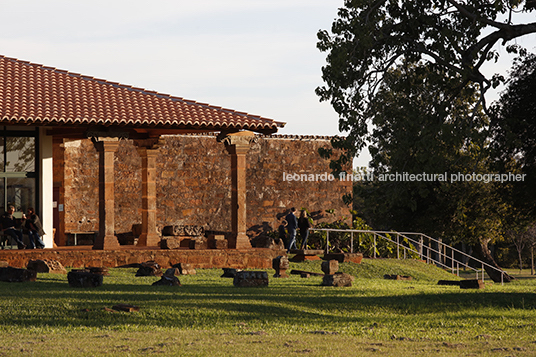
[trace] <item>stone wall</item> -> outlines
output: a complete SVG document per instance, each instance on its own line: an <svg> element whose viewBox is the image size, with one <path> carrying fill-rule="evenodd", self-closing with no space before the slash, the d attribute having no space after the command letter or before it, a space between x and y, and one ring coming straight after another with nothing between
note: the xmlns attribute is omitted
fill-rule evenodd
<svg viewBox="0 0 536 357"><path fill-rule="evenodd" d="M131 264L153 261L166 268L179 263L191 264L195 268L225 268L248 269L268 269L272 267L272 260L286 251L271 249L252 249L245 251L231 249L223 250L210 249L206 250L167 250L163 249L157 250L123 249L111 251L86 249L71 249L62 248L55 250L0 250L0 261L6 261L12 267L25 268L30 260L46 259L59 261L65 267L116 267Z"/></svg>
<svg viewBox="0 0 536 357"><path fill-rule="evenodd" d="M312 213L316 221L332 220L349 215L348 207L342 202L342 195L351 193L351 182L327 181L284 181L284 174L329 174L329 161L319 157L317 148L330 146L328 137L281 136L257 137L247 156L247 204L248 234L253 236L264 230L277 229L279 219L289 207L306 208ZM157 165L157 194L158 228L177 223L202 225L208 230L231 231L231 192L230 157L223 145L212 135L162 136ZM63 216L65 231L98 231L98 155L90 140L76 140L63 143L64 160L55 160L55 179L63 173L63 201L65 211ZM141 223L141 160L132 141L123 140L115 156L115 233L130 232L133 224ZM335 216L325 217L326 209L335 209Z"/></svg>

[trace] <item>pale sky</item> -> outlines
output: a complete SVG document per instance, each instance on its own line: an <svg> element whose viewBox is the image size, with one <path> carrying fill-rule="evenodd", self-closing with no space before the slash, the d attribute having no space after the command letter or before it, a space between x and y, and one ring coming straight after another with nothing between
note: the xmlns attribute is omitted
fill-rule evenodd
<svg viewBox="0 0 536 357"><path fill-rule="evenodd" d="M150 1L130 0L84 1L62 0L0 0L0 54L103 79L258 115L287 123L281 134L338 135L338 116L328 103L320 103L313 90L322 84L321 68L325 61L325 54L316 49L318 29L330 29L343 0L166 0ZM365 166L367 160L365 155L357 161L357 166Z"/></svg>

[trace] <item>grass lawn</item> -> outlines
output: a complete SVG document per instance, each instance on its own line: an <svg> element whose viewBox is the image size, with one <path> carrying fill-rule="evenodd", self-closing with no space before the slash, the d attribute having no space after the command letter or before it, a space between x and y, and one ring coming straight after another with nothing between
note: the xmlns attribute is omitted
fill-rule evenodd
<svg viewBox="0 0 536 357"><path fill-rule="evenodd" d="M181 287L150 286L158 277L135 277L136 269L112 268L102 287L87 289L69 287L65 275L39 274L36 283L0 283L0 356L132 356L154 354L173 356L332 356L382 355L387 356L428 355L449 356L536 356L536 280L525 278L502 286L488 281L484 290L462 290L458 287L436 285L439 279L457 279L453 275L421 262L385 259L373 260L366 259L361 264L343 263L339 270L357 277L352 287L338 288L321 286L321 277L302 278L296 274L287 279L272 278L274 270L267 270L270 277L269 288L235 288L229 278L221 278L221 269L198 269L196 275L180 276ZM106 310L119 302L140 306L140 312L111 312ZM291 268L320 272L320 262L291 263ZM413 281L383 280L383 274L412 275Z"/></svg>

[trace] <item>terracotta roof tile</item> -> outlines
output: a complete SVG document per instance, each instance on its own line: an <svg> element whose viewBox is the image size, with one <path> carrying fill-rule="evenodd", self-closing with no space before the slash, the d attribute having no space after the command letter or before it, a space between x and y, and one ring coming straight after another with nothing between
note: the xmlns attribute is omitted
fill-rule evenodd
<svg viewBox="0 0 536 357"><path fill-rule="evenodd" d="M285 123L265 118L186 99L91 77L4 56L0 56L0 122L6 124L47 125L128 125L137 127L218 130L243 129L264 132L276 132L278 127L283 127Z"/></svg>

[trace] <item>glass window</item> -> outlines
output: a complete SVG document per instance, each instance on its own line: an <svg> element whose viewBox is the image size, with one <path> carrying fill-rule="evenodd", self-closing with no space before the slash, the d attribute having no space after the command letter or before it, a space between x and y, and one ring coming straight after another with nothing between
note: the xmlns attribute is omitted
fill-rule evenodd
<svg viewBox="0 0 536 357"><path fill-rule="evenodd" d="M35 178L7 178L6 200L7 206L13 205L15 208L16 213L20 215L21 217L16 216L17 218L21 218L23 212L26 212L29 207L34 207L35 195Z"/></svg>
<svg viewBox="0 0 536 357"><path fill-rule="evenodd" d="M5 127L0 127L0 213L1 215L10 204L15 207L17 216L20 215L30 207L36 208L36 198L38 195L36 183L37 177L36 173L37 169L36 159L37 151L37 131L32 127L33 133L28 130L9 130Z"/></svg>
<svg viewBox="0 0 536 357"><path fill-rule="evenodd" d="M5 146L6 150L6 159L5 172L35 172L35 137L7 137Z"/></svg>

